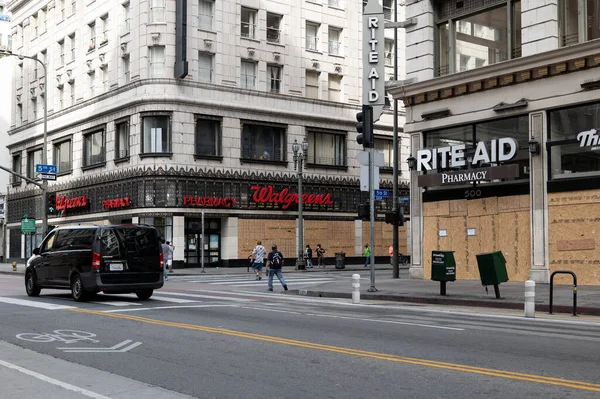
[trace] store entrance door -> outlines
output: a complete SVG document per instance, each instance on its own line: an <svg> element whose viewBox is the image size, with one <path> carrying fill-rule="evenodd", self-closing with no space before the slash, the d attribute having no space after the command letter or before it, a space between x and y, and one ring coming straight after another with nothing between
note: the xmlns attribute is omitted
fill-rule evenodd
<svg viewBox="0 0 600 399"><path fill-rule="evenodd" d="M220 219L205 219L204 237L203 241L201 219L186 219L186 239L185 254L186 262L188 267L200 267L202 263L202 244L204 247L204 267L216 267L220 265L221 252L220 237Z"/></svg>

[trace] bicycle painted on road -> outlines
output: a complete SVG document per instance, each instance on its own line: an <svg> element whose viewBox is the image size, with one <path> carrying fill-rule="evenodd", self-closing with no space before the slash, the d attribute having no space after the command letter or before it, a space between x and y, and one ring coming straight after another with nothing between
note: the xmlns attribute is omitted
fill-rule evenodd
<svg viewBox="0 0 600 399"><path fill-rule="evenodd" d="M16 337L22 340L39 343L62 342L68 344L84 341L95 343L101 342L98 340L92 338L97 335L89 332L73 330L55 330L51 333L25 333L17 334Z"/></svg>

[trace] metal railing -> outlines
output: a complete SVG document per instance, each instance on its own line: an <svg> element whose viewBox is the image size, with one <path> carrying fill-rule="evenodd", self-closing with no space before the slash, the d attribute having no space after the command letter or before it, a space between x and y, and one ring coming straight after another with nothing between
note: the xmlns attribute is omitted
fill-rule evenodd
<svg viewBox="0 0 600 399"><path fill-rule="evenodd" d="M573 278L573 316L577 316L577 278L575 273L571 271L563 270L559 270L552 273L550 279L549 307L549 314L552 314L553 306L553 279L556 274L570 274Z"/></svg>
<svg viewBox="0 0 600 399"><path fill-rule="evenodd" d="M562 46L568 46L576 44L579 42L579 37L578 33L572 33L574 34L563 35L561 39L562 39Z"/></svg>

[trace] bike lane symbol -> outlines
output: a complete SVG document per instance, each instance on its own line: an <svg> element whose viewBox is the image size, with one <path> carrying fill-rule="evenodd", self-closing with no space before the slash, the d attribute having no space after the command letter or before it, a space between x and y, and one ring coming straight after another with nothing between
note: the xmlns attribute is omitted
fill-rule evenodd
<svg viewBox="0 0 600 399"><path fill-rule="evenodd" d="M67 344L71 344L79 342L99 343L100 341L94 338L96 334L84 331L70 330L55 330L51 333L23 333L15 335L17 338L26 341L40 343L61 342ZM141 342L134 342L131 340L126 340L111 347L56 347L61 351L69 353L89 353L93 352L104 353L124 353L142 344Z"/></svg>

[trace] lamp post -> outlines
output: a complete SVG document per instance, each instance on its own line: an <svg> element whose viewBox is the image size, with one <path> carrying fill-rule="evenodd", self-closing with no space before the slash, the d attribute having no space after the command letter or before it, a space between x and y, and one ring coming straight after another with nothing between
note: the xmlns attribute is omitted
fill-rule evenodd
<svg viewBox="0 0 600 399"><path fill-rule="evenodd" d="M298 255L296 263L296 268L299 270L306 270L303 254L304 244L303 236L304 230L303 222L302 177L303 164L306 159L306 155L309 147L309 144L304 137L303 143L298 144L296 139L292 145L294 164L294 169L297 170L298 184L298 221L299 219L298 228Z"/></svg>
<svg viewBox="0 0 600 399"><path fill-rule="evenodd" d="M46 65L36 57L15 54L8 52L0 52L0 56L15 56L19 58L19 60L28 59L38 62L42 67L44 74L44 81L43 86L44 96L44 109L43 132L43 142L42 163L47 165L47 72ZM42 237L47 234L48 224L48 212L47 197L48 185L47 180L43 180L41 185L42 191Z"/></svg>

